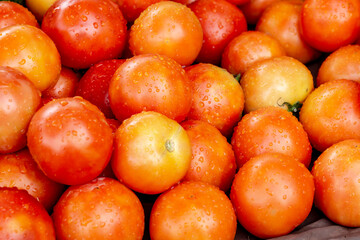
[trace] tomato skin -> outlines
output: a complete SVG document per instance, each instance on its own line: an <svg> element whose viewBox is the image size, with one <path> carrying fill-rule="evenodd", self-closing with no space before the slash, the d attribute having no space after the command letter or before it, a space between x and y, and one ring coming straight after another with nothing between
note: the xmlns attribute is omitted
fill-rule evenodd
<svg viewBox="0 0 360 240"><path fill-rule="evenodd" d="M28 25L14 25L0 29L0 65L7 66L17 69L29 78L41 92L43 91L56 83L61 71L61 62L59 53L53 41L40 29L36 27Z"/></svg>
<svg viewBox="0 0 360 240"><path fill-rule="evenodd" d="M204 38L201 50L196 59L197 62L205 63L210 63L216 65L220 64L222 52L226 46L234 37L247 30L247 25L246 20L242 12L234 5L225 0L199 0L187 6L193 11L200 21L203 31L203 38Z"/></svg>
<svg viewBox="0 0 360 240"><path fill-rule="evenodd" d="M0 238L10 240L36 239L39 240L56 240L55 235L54 226L51 218L47 212L41 204L24 190L19 190L16 188L0 188Z"/></svg>
<svg viewBox="0 0 360 240"><path fill-rule="evenodd" d="M309 166L311 160L312 150L307 134L298 119L289 112L284 109L277 107L267 107L265 108L261 108L243 116L243 117L236 127L232 136L231 143L235 153L238 167L242 166L253 157L268 152L279 153L290 156L294 159L302 163L307 167Z"/></svg>
<svg viewBox="0 0 360 240"><path fill-rule="evenodd" d="M112 77L109 88L109 96L111 109L118 120L122 121L137 113L144 111L155 111L163 114L170 118L180 122L184 120L190 111L191 103L191 84L185 72L179 64L169 57L152 54L139 55L129 59L118 68Z"/></svg>
<svg viewBox="0 0 360 240"><path fill-rule="evenodd" d="M237 223L234 209L228 197L220 190L214 186L205 183L189 181L180 184L159 196L155 202L150 215L150 236L152 240L163 239L173 240L190 239L227 239L232 240L235 238Z"/></svg>
<svg viewBox="0 0 360 240"><path fill-rule="evenodd" d="M144 210L137 196L130 190L116 180L108 178L96 178L90 182L82 185L72 186L68 188L55 206L53 215L54 223L58 240L85 240L89 239L98 240L105 239L109 240L114 239L142 239L144 231Z"/></svg>
<svg viewBox="0 0 360 240"><path fill-rule="evenodd" d="M153 4L165 0L115 0L115 1L118 5L125 18L128 22L134 22L144 10L148 7Z"/></svg>
<svg viewBox="0 0 360 240"><path fill-rule="evenodd" d="M31 25L36 27L40 27L35 17L28 9L17 3L8 1L1 1L0 4L0 29L6 27L11 26L17 24L24 24Z"/></svg>
<svg viewBox="0 0 360 240"><path fill-rule="evenodd" d="M23 74L17 70L9 67L0 66L0 154L9 153L19 150L26 146L26 132L31 119L40 104L40 92L30 80Z"/></svg>
<svg viewBox="0 0 360 240"><path fill-rule="evenodd" d="M360 29L360 2L357 0L305 0L303 4L301 15L301 22L300 24L303 38L308 44L321 51L326 52L330 52L334 51L340 47L355 42L358 36Z"/></svg>
<svg viewBox="0 0 360 240"><path fill-rule="evenodd" d="M181 65L186 66L192 64L195 60L201 49L203 38L203 33L201 25L197 17L189 8L182 4L169 1L163 1L149 6L146 10L142 12L131 27L129 39L129 45L130 49L134 55L147 54L158 54L167 56L175 60Z"/></svg>
<svg viewBox="0 0 360 240"><path fill-rule="evenodd" d="M268 238L280 236L288 234L305 220L312 208L315 188L313 178L310 172L302 163L295 161L290 157L285 155L274 153L267 153L256 156L250 160L241 167L236 175L231 189L230 198L236 210L237 218L241 225L251 233L260 238Z"/></svg>
<svg viewBox="0 0 360 240"><path fill-rule="evenodd" d="M56 2L49 8L44 17L42 23L41 28L54 42L61 55L61 60L62 64L68 67L77 69L88 68L92 65L100 61L120 57L124 48L126 37L126 21L117 5L113 2L109 0L62 0Z"/></svg>
<svg viewBox="0 0 360 240"><path fill-rule="evenodd" d="M360 199L359 175L360 165L360 139L352 139L339 142L326 149L318 158L314 163L312 173L314 177L316 190L315 193L315 205L331 220L337 224L349 227L360 227L360 209L358 203Z"/></svg>
<svg viewBox="0 0 360 240"><path fill-rule="evenodd" d="M168 189L183 178L189 168L191 159L191 147L189 138L186 132L180 124L160 113L148 111L145 111L134 115L124 121L116 131L113 156L111 162L113 171L118 179L128 187L135 191L146 194L158 194Z"/></svg>
<svg viewBox="0 0 360 240"><path fill-rule="evenodd" d="M324 83L330 81L338 79L346 79L355 81L360 82L360 45L346 45L348 46L341 47L332 53L321 63L316 80L316 85L319 86Z"/></svg>
<svg viewBox="0 0 360 240"><path fill-rule="evenodd" d="M225 191L229 190L236 171L236 164L234 152L231 145L228 143L226 138L222 135L218 129L204 121L196 120L188 120L181 123L181 125L186 131L190 140L192 151L192 157L190 167L182 181L202 181L216 186Z"/></svg>
<svg viewBox="0 0 360 240"><path fill-rule="evenodd" d="M360 139L360 132L358 131L360 122L360 108L359 104L360 98L360 84L350 80L334 80L321 85L310 94L305 101L300 111L300 121L308 134L310 142L314 148L321 152L332 145L340 141L348 139Z"/></svg>
<svg viewBox="0 0 360 240"><path fill-rule="evenodd" d="M186 73L191 82L192 92L192 104L187 119L201 120L209 123L217 128L226 138L232 134L233 128L240 119L244 108L244 96L242 88L235 78L225 70L212 64L208 64L200 63L186 68Z"/></svg>
<svg viewBox="0 0 360 240"><path fill-rule="evenodd" d="M104 114L108 118L115 118L110 106L109 93L109 87L111 79L115 72L121 64L126 61L123 59L112 59L108 60L102 61L90 67L80 80L76 91L76 95L80 96L89 101L93 104L97 106Z"/></svg>
<svg viewBox="0 0 360 240"><path fill-rule="evenodd" d="M60 197L64 190L64 186L53 181L46 177L42 171L38 167L36 163L30 154L27 148L26 148L14 153L0 155L0 187L15 187L26 190L29 194L35 198L44 206L47 211L51 211L52 208Z"/></svg>
<svg viewBox="0 0 360 240"><path fill-rule="evenodd" d="M81 184L93 179L101 173L109 161L112 151L113 138L112 131L103 115L98 108L87 101L79 97L65 98L56 99L48 103L38 110L33 117L30 123L27 135L28 145L30 152L34 159L45 174L51 179L57 182L69 185Z"/></svg>
<svg viewBox="0 0 360 240"><path fill-rule="evenodd" d="M274 3L281 0L251 0L246 3L240 6L240 8L244 14L249 25L250 24L256 25L256 24L258 20L261 16L265 9L273 3Z"/></svg>

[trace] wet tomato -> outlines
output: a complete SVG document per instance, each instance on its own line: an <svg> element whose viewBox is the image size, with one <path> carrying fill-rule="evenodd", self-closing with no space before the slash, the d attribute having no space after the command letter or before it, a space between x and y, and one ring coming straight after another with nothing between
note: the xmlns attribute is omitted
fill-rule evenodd
<svg viewBox="0 0 360 240"><path fill-rule="evenodd" d="M0 4L0 29L9 26L17 24L24 24L31 25L36 27L40 27L35 17L28 9L17 3L9 1L1 1Z"/></svg>

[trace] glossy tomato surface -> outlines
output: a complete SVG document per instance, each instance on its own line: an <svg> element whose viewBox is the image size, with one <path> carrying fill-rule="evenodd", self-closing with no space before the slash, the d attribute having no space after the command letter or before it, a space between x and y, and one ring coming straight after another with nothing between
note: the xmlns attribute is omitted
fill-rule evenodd
<svg viewBox="0 0 360 240"><path fill-rule="evenodd" d="M26 24L31 25L36 27L40 27L35 17L28 9L21 5L15 2L7 1L1 1L0 4L0 29L9 26L17 24Z"/></svg>

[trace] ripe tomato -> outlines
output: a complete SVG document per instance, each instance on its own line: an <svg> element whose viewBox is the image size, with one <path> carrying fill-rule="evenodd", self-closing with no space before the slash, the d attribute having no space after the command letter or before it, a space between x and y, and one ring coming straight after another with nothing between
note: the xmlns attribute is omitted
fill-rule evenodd
<svg viewBox="0 0 360 240"><path fill-rule="evenodd" d="M26 7L31 11L36 18L37 20L41 22L46 12L50 7L56 0L25 0Z"/></svg>
<svg viewBox="0 0 360 240"><path fill-rule="evenodd" d="M307 63L314 60L320 56L320 52L319 52L306 43L303 39L301 35L300 28L300 18L302 6L303 1L286 0L288 1L280 1L272 4L267 8L265 10L259 19L256 25L256 30L263 32L269 35L278 40L285 50L287 55L296 59L303 63Z"/></svg>
<svg viewBox="0 0 360 240"><path fill-rule="evenodd" d="M317 87L324 83L330 81L338 79L346 79L355 81L360 82L360 45L349 45L347 46L341 47L332 53L322 62L317 75L316 81Z"/></svg>
<svg viewBox="0 0 360 240"><path fill-rule="evenodd" d="M19 190L16 188L0 188L0 238L10 240L26 239L47 240L56 240L55 235L54 226L51 218L47 212L41 204L24 190Z"/></svg>
<svg viewBox="0 0 360 240"><path fill-rule="evenodd" d="M0 65L7 66L17 69L29 78L41 92L43 91L56 83L60 74L61 68L60 56L53 41L40 29L36 27L28 25L15 25L0 29Z"/></svg>
<svg viewBox="0 0 360 240"><path fill-rule="evenodd" d="M137 196L129 189L114 179L106 178L97 178L90 182L82 185L72 186L66 190L54 208L53 216L56 233L58 240L100 240L105 239L109 240L114 239L142 239L144 232L144 210Z"/></svg>
<svg viewBox="0 0 360 240"><path fill-rule="evenodd" d="M0 187L15 187L26 190L29 194L35 198L50 212L64 190L64 186L51 180L47 177L44 174L39 168L36 163L33 159L29 152L27 148L15 153L7 154L0 155Z"/></svg>
<svg viewBox="0 0 360 240"><path fill-rule="evenodd" d="M109 60L102 61L94 65L87 70L80 80L75 94L82 97L98 107L104 114L108 118L115 118L110 106L109 93L109 87L111 79L118 67L126 60L122 59L113 59Z"/></svg>
<svg viewBox="0 0 360 240"><path fill-rule="evenodd" d="M26 144L26 132L30 121L33 115L36 111L40 103L40 93L29 79L22 73L10 67L0 66L0 154L14 152L23 148Z"/></svg>
<svg viewBox="0 0 360 240"><path fill-rule="evenodd" d="M247 31L234 38L226 47L222 55L222 59L221 66L229 71L232 75L242 74L253 64L262 60L269 59L274 57L278 57L286 55L285 49L281 45L276 39L264 33L257 31Z"/></svg>
<svg viewBox="0 0 360 240"><path fill-rule="evenodd" d="M203 63L211 63L215 65L219 65L221 60L222 53L227 44L235 37L241 33L247 30L247 24L244 16L240 9L225 0L199 0L187 6L196 14L201 24L203 30L204 38L201 50L196 60Z"/></svg>
<svg viewBox="0 0 360 240"><path fill-rule="evenodd" d="M213 126L204 121L194 120L183 121L181 124L188 134L190 140L192 152L192 157L190 167L182 181L190 181L190 180L206 182L214 185L225 191L229 190L236 171L236 164L234 152L231 145L228 143L226 138Z"/></svg>
<svg viewBox="0 0 360 240"><path fill-rule="evenodd" d="M46 13L43 19L41 27L46 34L52 38L61 55L62 64L68 67L75 68L87 68L96 63L103 60L116 58L121 56L126 40L126 21L117 5L113 2L109 0L61 0L54 3Z"/></svg>
<svg viewBox="0 0 360 240"><path fill-rule="evenodd" d="M300 111L300 121L308 135L311 143L314 148L321 152L332 145L340 141L353 138L360 139L360 104L360 83L348 80L334 80L321 85L312 92L305 101Z"/></svg>
<svg viewBox="0 0 360 240"><path fill-rule="evenodd" d="M264 10L273 3L274 3L281 0L250 0L240 6L240 8L244 14L248 23L253 25L257 25L256 24L258 20L261 16Z"/></svg>
<svg viewBox="0 0 360 240"><path fill-rule="evenodd" d="M135 191L147 194L158 194L168 189L179 181L184 177L190 166L191 154L191 147L189 138L186 132L179 123L157 112L145 112L135 114L123 122L116 132L113 157L112 158L112 168L117 178L127 186Z"/></svg>
<svg viewBox="0 0 360 240"><path fill-rule="evenodd" d="M221 133L227 137L231 135L234 127L240 119L244 106L244 96L242 88L235 78L225 70L212 64L207 64L202 63L186 68L186 73L191 82L192 92L192 102L190 111L187 118L189 119L202 120L207 122L219 129Z"/></svg>
<svg viewBox="0 0 360 240"><path fill-rule="evenodd" d="M164 193L157 198L150 214L150 236L152 240L163 239L172 240L195 239L216 239L233 240L235 237L237 224L234 209L228 197L220 190L214 186L205 183L188 181L180 184L168 191Z"/></svg>
<svg viewBox="0 0 360 240"><path fill-rule="evenodd" d="M357 0L305 0L302 8L300 24L303 38L308 44L321 51L326 52L331 52L342 46L355 42L359 34L360 28L360 2Z"/></svg>
<svg viewBox="0 0 360 240"><path fill-rule="evenodd" d="M360 197L360 141L359 139L348 140L342 141L333 145L324 151L315 162L312 171L314 177L316 190L315 193L315 205L331 220L338 224L350 227L360 227L360 209L359 205Z"/></svg>
<svg viewBox="0 0 360 240"><path fill-rule="evenodd" d="M114 0L114 2L116 2L119 7L125 18L128 22L132 22L136 20L139 16L141 12L142 12L148 7L153 4L165 0Z"/></svg>
<svg viewBox="0 0 360 240"><path fill-rule="evenodd" d="M237 218L242 226L257 237L266 238L281 236L289 233L304 221L310 212L313 204L314 192L314 181L312 176L308 169L301 163L292 159L292 157L275 153L266 153L257 156L251 159L240 168L234 179L230 195L231 200L236 210Z"/></svg>
<svg viewBox="0 0 360 240"><path fill-rule="evenodd" d="M28 145L30 152L34 159L45 174L51 179L57 182L69 185L81 184L90 181L99 175L103 170L109 161L112 152L113 142L112 130L107 123L104 116L97 107L79 97L75 98L62 98L53 100L45 105L35 113L30 123L27 135Z"/></svg>
<svg viewBox="0 0 360 240"><path fill-rule="evenodd" d="M307 134L298 119L289 112L284 109L277 107L266 107L251 112L243 117L236 127L232 136L231 143L235 153L238 167L240 167L252 158L263 153L271 152L274 153L281 153L290 156L294 159L302 163L307 167L310 165L312 150Z"/></svg>
<svg viewBox="0 0 360 240"><path fill-rule="evenodd" d="M131 27L129 39L129 45L131 50L134 55L147 54L145 53L159 54L167 56L173 59L182 65L189 65L194 62L201 49L203 40L203 33L201 25L197 17L189 8L182 4L169 1L164 1L150 5L145 11L143 11Z"/></svg>
<svg viewBox="0 0 360 240"><path fill-rule="evenodd" d="M0 4L0 29L6 27L11 26L17 24L24 24L31 25L36 27L40 27L35 17L28 9L17 3L8 1L1 1Z"/></svg>
<svg viewBox="0 0 360 240"><path fill-rule="evenodd" d="M136 56L128 60L119 67L114 74L110 83L109 92L110 105L113 112L118 120L122 121L134 114L143 111L157 111L179 122L183 121L187 116L191 106L191 84L180 64L179 64L169 57L151 54L145 54Z"/></svg>

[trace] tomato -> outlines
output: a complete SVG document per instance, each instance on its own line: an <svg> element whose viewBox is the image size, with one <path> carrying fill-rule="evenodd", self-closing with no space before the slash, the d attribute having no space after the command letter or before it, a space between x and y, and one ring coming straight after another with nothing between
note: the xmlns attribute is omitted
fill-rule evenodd
<svg viewBox="0 0 360 240"><path fill-rule="evenodd" d="M158 194L168 189L182 179L186 174L190 166L191 154L191 147L189 138L186 132L179 123L157 112L146 111L136 114L123 122L116 132L113 157L112 158L112 168L117 178L128 187L138 192L148 194Z"/></svg>
<svg viewBox="0 0 360 240"><path fill-rule="evenodd" d="M0 29L6 27L11 26L17 24L24 24L31 25L36 27L40 27L35 17L28 9L17 3L8 1L1 1L0 4Z"/></svg>
<svg viewBox="0 0 360 240"><path fill-rule="evenodd" d="M53 181L48 178L44 174L39 168L36 163L33 159L29 152L27 148L15 153L7 154L0 155L0 187L15 187L26 190L29 194L35 198L50 212L64 190L64 186Z"/></svg>
<svg viewBox="0 0 360 240"><path fill-rule="evenodd" d="M189 181L183 183L164 193L157 198L151 211L150 218L150 236L152 240L163 239L173 240L192 239L224 239L233 240L235 237L237 224L234 209L229 199L222 191L215 187L206 183Z"/></svg>
<svg viewBox="0 0 360 240"><path fill-rule="evenodd" d="M104 114L108 118L115 118L110 106L109 93L109 87L111 79L117 69L125 60L121 59L113 59L102 61L94 65L87 70L80 80L79 84L76 91L76 95L78 95L89 101L93 104L97 106Z"/></svg>
<svg viewBox="0 0 360 240"><path fill-rule="evenodd" d="M190 111L187 118L189 119L202 120L207 122L219 129L221 133L227 137L231 135L233 128L241 118L241 115L244 108L244 96L242 88L235 78L225 70L212 64L207 64L201 63L196 65L186 68L186 73L191 82L192 90L192 102Z"/></svg>
<svg viewBox="0 0 360 240"><path fill-rule="evenodd" d="M300 28L300 18L302 6L303 1L291 1L281 1L274 3L267 8L265 10L259 19L256 25L256 30L263 32L273 37L279 41L285 50L287 55L296 59L303 63L307 63L312 61L316 59L320 56L320 52L319 52L306 43L303 39L301 35Z"/></svg>
<svg viewBox="0 0 360 240"><path fill-rule="evenodd" d="M231 143L235 153L238 167L240 167L252 158L263 153L271 152L274 153L279 153L290 156L295 160L301 162L307 167L310 165L312 150L307 134L298 119L289 112L284 109L277 107L266 107L251 112L243 117L235 129L231 139Z"/></svg>
<svg viewBox="0 0 360 240"><path fill-rule="evenodd" d="M54 226L51 218L44 208L36 199L31 196L24 190L19 190L16 188L0 188L0 239L17 240L27 239L48 240L56 240L55 235Z"/></svg>
<svg viewBox="0 0 360 240"><path fill-rule="evenodd" d="M26 133L30 120L35 113L40 103L40 93L29 79L22 73L10 67L0 66L0 153L10 153L21 149L26 146Z"/></svg>
<svg viewBox="0 0 360 240"><path fill-rule="evenodd" d="M131 27L129 39L129 45L130 49L134 55L147 54L145 53L159 54L164 55L173 59L182 65L189 65L193 63L199 53L202 46L203 38L203 33L201 25L197 17L189 8L182 4L169 1L163 1L149 6L146 10L142 12Z"/></svg>
<svg viewBox="0 0 360 240"><path fill-rule="evenodd" d="M191 106L191 84L180 64L179 64L169 57L151 54L139 55L129 59L118 68L112 77L109 88L109 93L110 105L113 112L118 120L122 121L128 118L132 115L144 111L157 111L176 121L180 122L184 120L188 114Z"/></svg>
<svg viewBox="0 0 360 240"><path fill-rule="evenodd" d="M141 12L145 10L148 7L153 4L165 0L114 0L118 5L125 18L128 22L132 22L136 20L139 16Z"/></svg>
<svg viewBox="0 0 360 240"><path fill-rule="evenodd" d="M312 74L307 67L299 61L293 58L286 56L263 60L255 64L250 67L241 78L240 83L244 91L245 99L245 112L249 112L267 106L280 106L288 109L287 103L293 105L298 102L302 103L312 91L314 87Z"/></svg>
<svg viewBox="0 0 360 240"><path fill-rule="evenodd" d="M234 152L231 145L228 143L226 138L213 126L203 121L197 120L189 120L181 123L182 127L186 130L190 140L192 152L192 157L190 167L182 181L190 181L190 180L207 182L216 186L225 191L229 190L236 171L236 165Z"/></svg>
<svg viewBox="0 0 360 240"><path fill-rule="evenodd" d="M323 151L332 145L340 141L353 138L360 139L360 134L359 130L360 124L360 107L359 103L360 99L360 83L349 80L334 80L321 85L312 92L305 101L300 111L300 121L304 127L305 131L308 133L309 139L313 147L319 151Z"/></svg>
<svg viewBox="0 0 360 240"><path fill-rule="evenodd" d="M229 2L236 5L242 5L249 2L251 0L226 0Z"/></svg>
<svg viewBox="0 0 360 240"><path fill-rule="evenodd" d="M326 52L331 52L342 46L355 42L359 34L360 28L360 2L357 0L305 0L302 7L300 24L303 38L308 44L321 51Z"/></svg>
<svg viewBox="0 0 360 240"><path fill-rule="evenodd" d="M79 97L75 98L62 98L54 100L45 105L35 113L30 123L27 135L28 145L30 152L34 159L45 174L51 179L57 182L69 185L81 184L90 181L99 175L103 170L109 161L112 152L113 142L112 130L107 123L104 116L97 107Z"/></svg>
<svg viewBox="0 0 360 240"><path fill-rule="evenodd" d="M240 8L244 14L248 23L253 25L257 25L256 24L258 20L261 16L265 9L273 3L274 3L281 0L250 0L240 6Z"/></svg>
<svg viewBox="0 0 360 240"><path fill-rule="evenodd" d="M196 60L203 63L211 63L216 65L220 64L222 52L226 46L234 37L247 30L247 25L246 20L242 12L234 5L224 0L199 0L187 6L193 11L200 21L203 31L203 42L201 50Z"/></svg>
<svg viewBox="0 0 360 240"><path fill-rule="evenodd" d="M36 18L37 20L41 22L46 12L55 1L56 0L25 0L26 7L31 11Z"/></svg>
<svg viewBox="0 0 360 240"><path fill-rule="evenodd" d="M292 157L275 153L265 153L252 158L240 168L234 179L230 195L231 200L236 210L237 218L242 226L251 233L260 238L270 238L285 235L289 233L304 221L310 212L313 204L314 192L314 180L309 170L301 163L292 159Z"/></svg>
<svg viewBox="0 0 360 240"><path fill-rule="evenodd" d="M318 86L326 82L338 79L346 79L355 81L360 82L360 45L349 45L347 46L341 47L332 53L322 62L317 75L316 82L317 86Z"/></svg>
<svg viewBox="0 0 360 240"><path fill-rule="evenodd" d="M40 29L36 27L28 25L15 25L0 29L0 65L15 68L27 76L35 85L40 91L43 91L56 83L60 74L61 68L60 56L53 41Z"/></svg>
<svg viewBox="0 0 360 240"><path fill-rule="evenodd" d="M326 149L318 158L315 162L312 171L314 177L316 190L315 193L315 205L331 220L337 224L350 227L360 227L360 210L359 206L360 196L360 148L360 139L352 139L339 142Z"/></svg>
<svg viewBox="0 0 360 240"><path fill-rule="evenodd" d="M137 196L129 189L114 179L106 178L97 178L90 182L82 185L72 186L67 189L54 208L53 217L58 240L63 240L67 239L71 240L80 239L84 240L89 239L96 240L109 239L137 239L141 240L144 232L144 210Z"/></svg>
<svg viewBox="0 0 360 240"><path fill-rule="evenodd" d="M275 57L278 57L286 55L285 49L281 45L276 39L264 33L257 31L248 31L243 33L231 40L224 50L222 55L222 59L221 66L234 75L243 74L250 66L259 61Z"/></svg>
<svg viewBox="0 0 360 240"><path fill-rule="evenodd" d="M109 0L61 0L54 3L46 13L43 19L41 28L47 35L51 37L60 53L62 64L68 67L75 68L87 68L100 61L120 57L124 48L126 37L126 21L117 5Z"/></svg>

